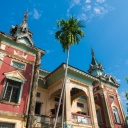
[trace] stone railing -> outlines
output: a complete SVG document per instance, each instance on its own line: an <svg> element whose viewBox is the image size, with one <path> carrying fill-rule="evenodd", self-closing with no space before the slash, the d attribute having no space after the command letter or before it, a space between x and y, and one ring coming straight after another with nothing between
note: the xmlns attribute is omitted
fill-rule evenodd
<svg viewBox="0 0 128 128"><path fill-rule="evenodd" d="M48 127L53 126L53 125L55 121L55 115L54 117L42 115L36 115L38 116L34 116L34 126L39 127L43 126L41 125L45 126L45 124L47 128ZM60 124L61 122L62 117L60 116L59 115L57 122L57 124Z"/></svg>
<svg viewBox="0 0 128 128"><path fill-rule="evenodd" d="M91 124L91 120L90 116L80 114L76 113L72 113L72 122L77 123Z"/></svg>

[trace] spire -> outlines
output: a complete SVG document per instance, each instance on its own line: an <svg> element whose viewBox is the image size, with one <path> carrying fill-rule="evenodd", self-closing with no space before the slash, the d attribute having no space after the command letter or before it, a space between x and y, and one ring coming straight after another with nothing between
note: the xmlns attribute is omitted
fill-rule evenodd
<svg viewBox="0 0 128 128"><path fill-rule="evenodd" d="M94 65L98 65L98 63L94 55L94 52L92 48L91 47L92 55L92 59L91 64Z"/></svg>
<svg viewBox="0 0 128 128"><path fill-rule="evenodd" d="M92 48L91 47L92 56L92 60L88 71L91 75L95 76L99 76L103 74L102 73L104 69L102 66L102 64L98 64L97 60L96 60L94 52Z"/></svg>
<svg viewBox="0 0 128 128"><path fill-rule="evenodd" d="M28 9L24 15L24 18L21 24L20 25L21 28L24 33L26 31L27 33L28 29L28 23L27 25L28 14Z"/></svg>
<svg viewBox="0 0 128 128"><path fill-rule="evenodd" d="M18 41L27 45L32 46L33 46L32 35L33 34L29 31L27 22L28 18L28 9L24 15L24 16L23 20L19 26L15 25L17 26L12 26L10 30L11 37L12 35L16 40L17 41Z"/></svg>

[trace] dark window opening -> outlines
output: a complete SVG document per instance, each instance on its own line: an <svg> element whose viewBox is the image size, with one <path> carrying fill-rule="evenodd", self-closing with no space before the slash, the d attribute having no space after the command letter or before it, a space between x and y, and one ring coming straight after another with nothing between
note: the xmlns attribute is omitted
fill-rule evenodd
<svg viewBox="0 0 128 128"><path fill-rule="evenodd" d="M35 110L35 114L40 114L41 110L42 103L38 102L36 102Z"/></svg>
<svg viewBox="0 0 128 128"><path fill-rule="evenodd" d="M54 101L59 102L59 97L55 97L54 100Z"/></svg>
<svg viewBox="0 0 128 128"><path fill-rule="evenodd" d="M82 103L77 102L77 106L83 108L84 108L84 104Z"/></svg>
<svg viewBox="0 0 128 128"><path fill-rule="evenodd" d="M41 95L38 91L36 96L38 97L42 96Z"/></svg>
<svg viewBox="0 0 128 128"><path fill-rule="evenodd" d="M111 98L109 99L114 100L114 97L112 96L109 97Z"/></svg>
<svg viewBox="0 0 128 128"><path fill-rule="evenodd" d="M94 101L97 101L98 100L98 96L94 96Z"/></svg>

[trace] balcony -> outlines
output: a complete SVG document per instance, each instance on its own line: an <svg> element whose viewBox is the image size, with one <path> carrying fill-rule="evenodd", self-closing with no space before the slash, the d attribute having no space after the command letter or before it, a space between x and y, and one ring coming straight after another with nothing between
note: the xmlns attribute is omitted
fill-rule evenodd
<svg viewBox="0 0 128 128"><path fill-rule="evenodd" d="M85 115L76 113L72 113L72 122L77 123L90 124L91 126L91 120L90 116Z"/></svg>
<svg viewBox="0 0 128 128"><path fill-rule="evenodd" d="M39 127L43 126L45 128L46 126L46 128L50 127L48 128L52 127L55 121L55 115L54 117L42 115L36 115L38 116L34 116L34 125L35 127ZM57 125L60 125L61 123L61 118L63 117L59 116L57 121Z"/></svg>

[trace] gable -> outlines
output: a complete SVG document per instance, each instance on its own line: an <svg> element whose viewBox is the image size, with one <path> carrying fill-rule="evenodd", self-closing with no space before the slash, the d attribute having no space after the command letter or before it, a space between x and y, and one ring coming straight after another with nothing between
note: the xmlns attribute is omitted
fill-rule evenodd
<svg viewBox="0 0 128 128"><path fill-rule="evenodd" d="M23 83L27 81L23 75L17 70L14 71L5 73L3 74L5 75L7 79L9 79L21 82Z"/></svg>

